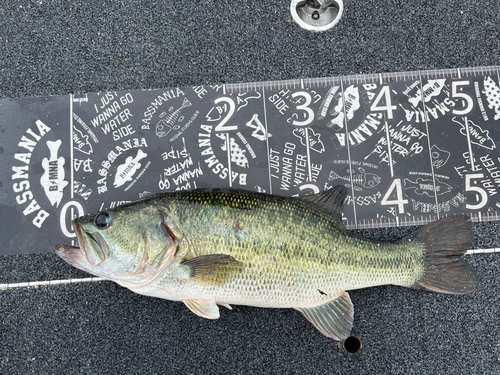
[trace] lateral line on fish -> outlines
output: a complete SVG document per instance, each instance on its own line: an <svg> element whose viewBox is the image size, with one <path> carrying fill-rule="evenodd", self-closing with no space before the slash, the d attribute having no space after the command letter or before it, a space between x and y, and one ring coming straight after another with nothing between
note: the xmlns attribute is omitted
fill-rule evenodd
<svg viewBox="0 0 500 375"><path fill-rule="evenodd" d="M8 283L0 284L0 290L3 290L19 288L57 285L66 284L72 284L93 282L106 281L111 281L105 278L95 277L90 278L68 279L58 280L40 281L17 283ZM465 252L465 255L487 254L496 253L500 253L500 248L491 248L487 249L472 249Z"/></svg>
<svg viewBox="0 0 500 375"><path fill-rule="evenodd" d="M0 284L0 290L3 290L19 288L24 288L44 286L58 285L65 284L72 284L93 282L104 281L108 281L108 279L97 277L92 277L88 278L65 279L59 280L37 281L18 283L8 283Z"/></svg>

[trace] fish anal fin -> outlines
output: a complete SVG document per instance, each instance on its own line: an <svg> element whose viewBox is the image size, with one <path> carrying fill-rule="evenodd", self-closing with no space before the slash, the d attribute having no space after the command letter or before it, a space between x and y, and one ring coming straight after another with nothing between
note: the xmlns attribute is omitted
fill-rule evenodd
<svg viewBox="0 0 500 375"><path fill-rule="evenodd" d="M196 282L203 283L207 283L213 285L222 285L232 280L243 268L243 263L238 261L233 256L222 254L212 254L210 255L205 255L192 258L181 263L184 266L188 267L190 270L190 279Z"/></svg>
<svg viewBox="0 0 500 375"><path fill-rule="evenodd" d="M201 317L209 319L218 319L220 315L218 306L213 299L190 299L183 301L185 304L192 312Z"/></svg>
<svg viewBox="0 0 500 375"><path fill-rule="evenodd" d="M342 217L343 205L348 193L348 189L344 185L339 185L324 191L320 193L302 196L298 199L300 199L314 203L318 205L324 209L334 214L340 221Z"/></svg>
<svg viewBox="0 0 500 375"><path fill-rule="evenodd" d="M297 308L295 309L299 311L324 335L339 341L341 341L347 338L351 330L353 323L354 309L348 293L344 291L336 298L321 305L315 307Z"/></svg>

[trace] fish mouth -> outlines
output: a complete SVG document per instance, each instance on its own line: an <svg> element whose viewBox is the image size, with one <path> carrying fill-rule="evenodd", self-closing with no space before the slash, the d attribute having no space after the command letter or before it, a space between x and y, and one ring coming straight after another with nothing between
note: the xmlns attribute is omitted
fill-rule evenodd
<svg viewBox="0 0 500 375"><path fill-rule="evenodd" d="M98 233L89 233L82 228L77 219L72 221L72 225L75 231L79 245L79 247L62 245L57 245L55 249L56 254L70 264L76 267L89 272L93 267L98 266L109 256L110 252L109 248L102 236Z"/></svg>
<svg viewBox="0 0 500 375"><path fill-rule="evenodd" d="M91 267L87 259L84 251L79 247L63 245L60 244L55 247L55 252L57 255L68 263L77 268L84 270L84 271L91 272Z"/></svg>

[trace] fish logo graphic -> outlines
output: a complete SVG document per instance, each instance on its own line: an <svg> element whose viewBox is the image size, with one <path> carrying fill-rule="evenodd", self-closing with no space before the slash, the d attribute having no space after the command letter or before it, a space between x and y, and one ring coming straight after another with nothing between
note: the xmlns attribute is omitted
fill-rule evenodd
<svg viewBox="0 0 500 375"><path fill-rule="evenodd" d="M351 120L354 116L355 112L360 108L360 96L358 88L352 85L344 91L337 104L330 113L335 117L325 125L336 130L340 130L344 128L344 107L346 112L347 120Z"/></svg>
<svg viewBox="0 0 500 375"><path fill-rule="evenodd" d="M164 137L169 134L171 130L175 128L177 120L181 120L180 119L181 110L192 105L192 103L186 98L184 98L182 105L174 111L172 106L168 109L170 113L166 117L161 119L156 125L156 135L160 138Z"/></svg>
<svg viewBox="0 0 500 375"><path fill-rule="evenodd" d="M341 180L347 182L343 185L351 188L351 171L352 173L352 183L353 189L357 191L362 191L364 187L370 189L379 185L381 181L381 177L373 173L366 173L365 169L359 166L358 171L352 170L346 170L347 175L341 176L334 171L330 171L328 181L337 180Z"/></svg>
<svg viewBox="0 0 500 375"><path fill-rule="evenodd" d="M414 97L408 99L409 102L416 108L421 101L423 96L424 102L429 102L433 97L438 96L441 92L445 85L446 79L439 79L437 80L430 80L423 86L422 90L418 89ZM422 94L423 91L423 95Z"/></svg>
<svg viewBox="0 0 500 375"><path fill-rule="evenodd" d="M417 195L426 195L429 197L434 197L434 194L438 195L442 195L452 191L453 187L448 184L439 180L438 178L435 178L435 190L434 187L433 180L429 179L417 178L415 182L407 178L404 178L404 184L405 190L414 190Z"/></svg>
<svg viewBox="0 0 500 375"><path fill-rule="evenodd" d="M306 144L306 130L308 131L309 145L311 149L319 153L323 153L325 151L325 147L323 143L320 138L322 134L315 133L313 129L296 128L292 131L294 136L300 139L301 144L305 146Z"/></svg>
<svg viewBox="0 0 500 375"><path fill-rule="evenodd" d="M496 148L496 144L490 136L489 134L489 130L483 130L481 127L470 120L467 120L470 141L471 143L484 148L490 150L490 151ZM461 126L460 131L461 135L467 136L467 132L465 123L458 121L455 117L451 120Z"/></svg>
<svg viewBox="0 0 500 375"><path fill-rule="evenodd" d="M139 149L135 158L131 156L127 157L126 162L118 166L113 184L115 188L117 188L132 180L135 173L142 165L138 162L148 155Z"/></svg>
<svg viewBox="0 0 500 375"><path fill-rule="evenodd" d="M47 141L46 143L50 153L49 159L45 158L42 161L42 167L45 171L39 181L44 189L46 195L52 206L56 205L58 207L63 197L63 191L69 182L64 180L65 176L65 172L64 168L65 160L62 156L58 157L57 154L62 143L61 139L56 141Z"/></svg>
<svg viewBox="0 0 500 375"><path fill-rule="evenodd" d="M89 136L87 135L83 135L82 131L81 131L73 125L73 141L74 149L79 151L87 155L89 155L93 153L93 149L91 144L89 142Z"/></svg>
<svg viewBox="0 0 500 375"><path fill-rule="evenodd" d="M321 103L319 109L317 113L317 120L320 120L326 117L328 110L329 107L332 101L338 101L341 97L341 93L337 91L340 89L340 86L332 86L328 91Z"/></svg>
<svg viewBox="0 0 500 375"><path fill-rule="evenodd" d="M438 148L435 144L431 147L431 151L432 165L437 169L438 169L442 167L446 164L449 159L451 154L447 151L443 149Z"/></svg>

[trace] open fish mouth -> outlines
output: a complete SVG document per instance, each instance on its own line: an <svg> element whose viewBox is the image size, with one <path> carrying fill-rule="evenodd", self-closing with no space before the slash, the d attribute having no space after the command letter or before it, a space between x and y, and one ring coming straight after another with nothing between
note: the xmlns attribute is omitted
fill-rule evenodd
<svg viewBox="0 0 500 375"><path fill-rule="evenodd" d="M75 267L83 270L88 272L92 272L91 266L87 260L86 256L83 250L79 247L63 245L57 245L55 249L55 253L64 260Z"/></svg>
<svg viewBox="0 0 500 375"><path fill-rule="evenodd" d="M99 233L91 233L87 232L79 225L78 220L74 220L72 224L76 234L80 247L63 245L57 245L55 249L56 254L72 265L83 270L90 272L93 267L98 266L109 256L110 252L108 246Z"/></svg>

